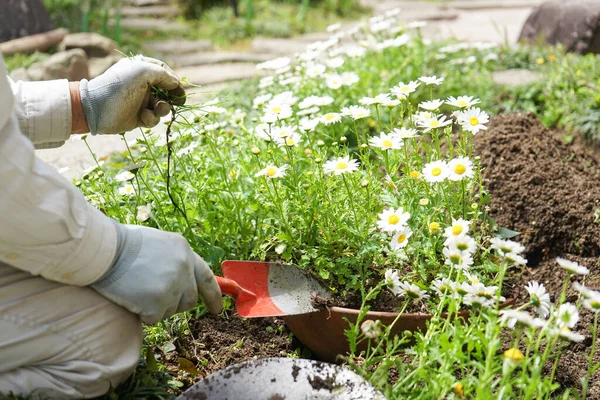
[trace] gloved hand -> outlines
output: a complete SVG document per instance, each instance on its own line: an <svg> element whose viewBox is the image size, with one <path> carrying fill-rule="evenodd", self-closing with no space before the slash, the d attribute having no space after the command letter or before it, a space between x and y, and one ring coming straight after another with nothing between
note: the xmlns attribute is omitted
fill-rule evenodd
<svg viewBox="0 0 600 400"><path fill-rule="evenodd" d="M208 266L198 255L194 253L185 239L181 235L146 227L116 224L118 246L114 264L102 278L90 286L108 299L141 316L142 320L147 323L155 323L176 313L191 309L198 301L199 292L211 313L220 313L222 306L221 291L212 272Z"/></svg>
<svg viewBox="0 0 600 400"><path fill-rule="evenodd" d="M116 134L125 132L138 127L153 127L160 121L160 117L167 115L170 109L165 102L158 103L165 107L155 107L157 100L151 92L151 86L167 90L177 104L182 105L185 101L185 93L173 71L164 63L158 60L138 55L133 59L123 58L101 75L89 81L83 79L80 83L80 93L82 106L87 120L88 126L92 134Z"/></svg>

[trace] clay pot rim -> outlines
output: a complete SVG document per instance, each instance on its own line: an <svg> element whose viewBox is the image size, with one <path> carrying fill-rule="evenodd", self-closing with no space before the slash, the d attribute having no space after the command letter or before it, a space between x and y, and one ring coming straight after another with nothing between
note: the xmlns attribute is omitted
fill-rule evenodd
<svg viewBox="0 0 600 400"><path fill-rule="evenodd" d="M360 313L360 309L340 307L335 306L326 308L321 311L327 311L335 313L340 313L344 314L357 315ZM367 312L366 316L373 318L394 318L398 316L398 312L387 312L371 310ZM431 318L432 314L419 312L421 313L404 313L401 318L406 319L427 319ZM499 307L501 309L505 308L515 303L519 293L514 293L513 296L505 300ZM460 310L457 315L466 316L472 310ZM448 315L445 312L441 315Z"/></svg>

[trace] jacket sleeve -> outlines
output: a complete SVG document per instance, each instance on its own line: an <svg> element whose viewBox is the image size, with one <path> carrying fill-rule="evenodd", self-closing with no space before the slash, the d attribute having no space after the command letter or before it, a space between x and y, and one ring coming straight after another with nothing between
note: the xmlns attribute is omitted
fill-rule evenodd
<svg viewBox="0 0 600 400"><path fill-rule="evenodd" d="M36 148L40 149L58 147L64 144L69 138L71 131L71 109L68 79L39 82L13 82L9 77L8 79L14 95L14 105L13 110L16 116L22 133L29 138Z"/></svg>
<svg viewBox="0 0 600 400"><path fill-rule="evenodd" d="M36 105L36 113L31 116L36 121L18 120L22 116L12 111L14 99L11 85L6 77L6 70L0 56L0 261L20 269L53 281L82 286L88 285L99 279L111 267L116 251L116 229L114 223L88 203L78 189L68 182L53 168L35 157L32 142L21 133L20 126L25 125L28 133L48 144L59 138L49 127L37 126L42 116L48 125L59 130L65 128L64 111L56 104L50 104L45 100ZM66 108L64 101L58 99L59 104ZM52 93L47 98L55 98ZM45 135L43 139L38 134Z"/></svg>

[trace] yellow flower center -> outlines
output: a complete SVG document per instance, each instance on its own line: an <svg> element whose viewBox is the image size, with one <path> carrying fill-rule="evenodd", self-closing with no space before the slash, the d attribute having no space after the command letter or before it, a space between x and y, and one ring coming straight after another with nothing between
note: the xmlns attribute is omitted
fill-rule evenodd
<svg viewBox="0 0 600 400"><path fill-rule="evenodd" d="M434 168L433 168L431 173L432 173L433 176L439 176L442 172L441 168L437 167L436 167Z"/></svg>
<svg viewBox="0 0 600 400"><path fill-rule="evenodd" d="M400 219L397 215L393 214L395 215L390 215L388 218L388 223L392 225L393 225L397 224L400 220Z"/></svg>
<svg viewBox="0 0 600 400"><path fill-rule="evenodd" d="M285 142L287 146L293 146L297 143L296 142L293 138L289 137L287 138L286 138Z"/></svg>
<svg viewBox="0 0 600 400"><path fill-rule="evenodd" d="M432 128L436 128L436 127L440 126L440 122L437 120L432 120L431 122L430 120L430 125Z"/></svg>
<svg viewBox="0 0 600 400"><path fill-rule="evenodd" d="M466 101L462 100L458 101L457 100L457 105L460 107L465 107L468 103Z"/></svg>
<svg viewBox="0 0 600 400"><path fill-rule="evenodd" d="M476 117L471 117L469 120L470 125L475 126L479 124L479 119Z"/></svg>
<svg viewBox="0 0 600 400"><path fill-rule="evenodd" d="M452 234L456 236L461 234L463 231L463 227L460 225L454 225L452 228Z"/></svg>
<svg viewBox="0 0 600 400"><path fill-rule="evenodd" d="M338 162L336 166L336 169L339 170L344 170L348 168L348 164L345 162Z"/></svg>
<svg viewBox="0 0 600 400"><path fill-rule="evenodd" d="M398 237L397 241L400 245L401 244L406 240L406 236L408 235L405 234L400 234Z"/></svg>
<svg viewBox="0 0 600 400"><path fill-rule="evenodd" d="M384 139L382 143L382 147L387 148L391 148L393 146L393 142L392 141L388 139Z"/></svg>
<svg viewBox="0 0 600 400"><path fill-rule="evenodd" d="M461 175L466 172L466 166L463 164L457 164L454 169L454 172L459 175Z"/></svg>
<svg viewBox="0 0 600 400"><path fill-rule="evenodd" d="M326 116L325 114L325 119L328 121L330 121L334 119L335 117L335 115L333 114L327 114Z"/></svg>
<svg viewBox="0 0 600 400"><path fill-rule="evenodd" d="M408 86L404 86L400 88L401 92L405 93L409 93L410 91L410 87Z"/></svg>
<svg viewBox="0 0 600 400"><path fill-rule="evenodd" d="M278 172L276 168L272 167L268 167L267 170L267 176L272 177Z"/></svg>
<svg viewBox="0 0 600 400"><path fill-rule="evenodd" d="M429 225L429 230L433 232L435 232L439 230L440 228L440 224L436 222L431 222Z"/></svg>
<svg viewBox="0 0 600 400"><path fill-rule="evenodd" d="M460 264L462 261L462 259L460 255L456 254L453 254L449 256L450 261L454 264Z"/></svg>
<svg viewBox="0 0 600 400"><path fill-rule="evenodd" d="M410 173L410 177L416 179L420 178L421 176L421 174L417 171L411 171Z"/></svg>
<svg viewBox="0 0 600 400"><path fill-rule="evenodd" d="M505 351L504 354L505 357L514 361L519 361L525 358L523 354L519 349L515 348L512 348Z"/></svg>
<svg viewBox="0 0 600 400"><path fill-rule="evenodd" d="M456 383L452 388L452 390L456 395L460 397L464 396L464 385L461 383Z"/></svg>
<svg viewBox="0 0 600 400"><path fill-rule="evenodd" d="M275 113L280 113L282 111L281 107L273 107L272 110Z"/></svg>

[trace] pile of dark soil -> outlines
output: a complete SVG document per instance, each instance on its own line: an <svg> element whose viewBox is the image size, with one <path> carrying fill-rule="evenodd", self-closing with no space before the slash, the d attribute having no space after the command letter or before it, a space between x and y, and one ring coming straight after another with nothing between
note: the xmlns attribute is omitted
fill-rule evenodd
<svg viewBox="0 0 600 400"><path fill-rule="evenodd" d="M535 266L546 256L559 256L567 253L587 257L600 256L600 171L597 160L587 154L565 144L539 122L533 114L517 114L497 116L491 120L488 131L474 137L475 153L481 156L482 163L486 169L484 175L487 180L487 189L491 192L492 198L490 215L500 226L521 232L518 239L526 248L526 255L530 266Z"/></svg>
<svg viewBox="0 0 600 400"><path fill-rule="evenodd" d="M293 343L289 331L282 320L277 318L266 318L244 319L235 313L231 313L228 317L205 315L201 319L189 322L191 335L185 337L185 342L181 343L178 349L178 357L183 357L198 366L198 375L197 379L211 374L230 365L253 359L276 357L285 357L293 353L297 343Z"/></svg>
<svg viewBox="0 0 600 400"><path fill-rule="evenodd" d="M531 114L511 114L496 117L491 120L488 131L476 136L474 140L476 151L486 169L484 175L487 180L487 188L491 193L490 216L501 226L522 233L514 239L525 245L529 263L522 275L513 277L520 286L534 280L544 284L554 301L558 301L566 274L556 263L555 258L559 256L575 261L589 268L591 272L585 283L592 288L600 290L600 214L595 214L600 208L600 169L596 151L581 145L571 146L561 141L562 132L548 130ZM591 333L588 327L593 321L593 314L583 308L576 330L587 337L583 342L569 344L558 365L556 379L563 387L578 387L587 370L587 357L591 344ZM591 379L589 399L600 399L600 373L596 372ZM577 293L569 287L566 300L575 303L577 299ZM521 289L518 304L528 302L528 293ZM595 362L600 362L600 355L595 355Z"/></svg>

